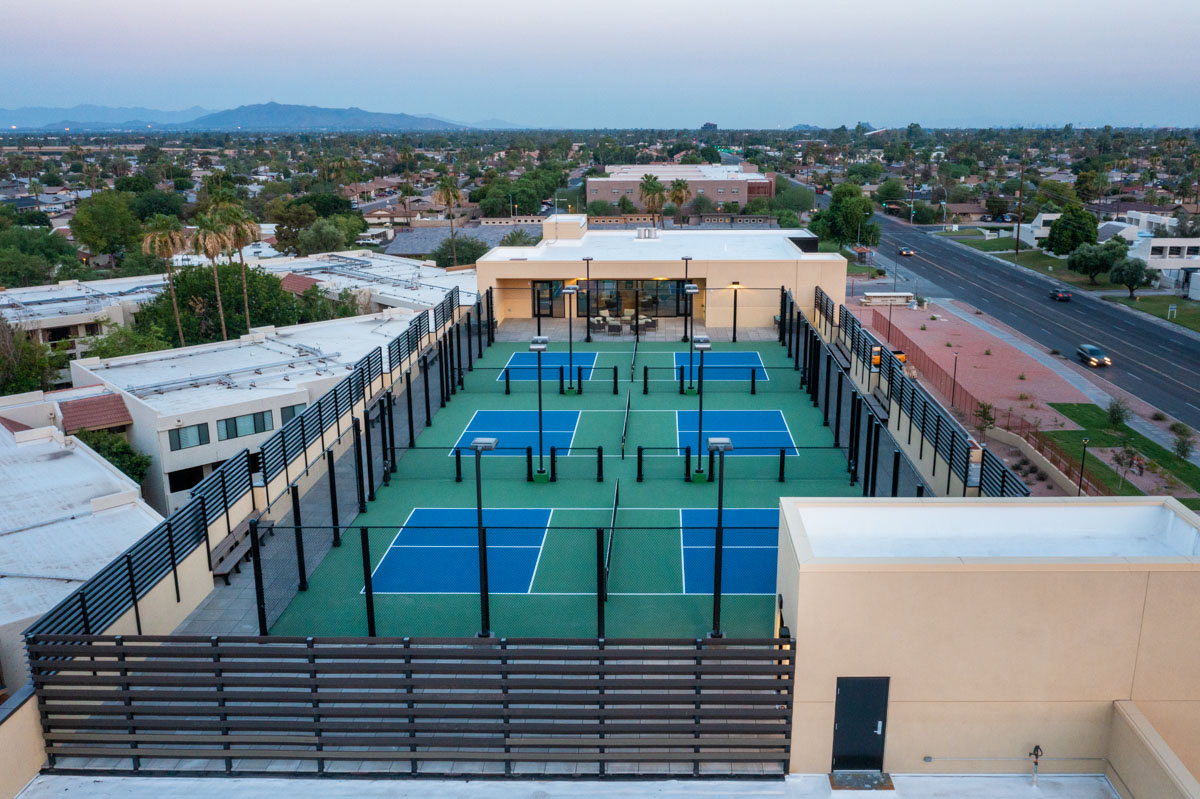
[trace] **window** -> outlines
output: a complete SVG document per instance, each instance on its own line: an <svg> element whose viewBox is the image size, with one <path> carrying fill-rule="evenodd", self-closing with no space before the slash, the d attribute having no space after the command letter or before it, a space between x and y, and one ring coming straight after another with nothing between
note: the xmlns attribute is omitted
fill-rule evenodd
<svg viewBox="0 0 1200 799"><path fill-rule="evenodd" d="M1163 257L1164 253L1164 246L1155 246L1151 248L1151 257Z"/></svg>
<svg viewBox="0 0 1200 799"><path fill-rule="evenodd" d="M598 189L592 189L591 192L592 195L597 195L598 193Z"/></svg>
<svg viewBox="0 0 1200 799"><path fill-rule="evenodd" d="M1168 257L1175 258L1182 257L1182 248L1178 246L1170 246L1168 252Z"/></svg>
<svg viewBox="0 0 1200 799"><path fill-rule="evenodd" d="M1188 257L1195 257L1200 256L1200 246L1188 246L1186 249L1186 253Z"/></svg>
<svg viewBox="0 0 1200 799"><path fill-rule="evenodd" d="M627 189L626 192L627 195L632 195L633 191L633 189Z"/></svg>
<svg viewBox="0 0 1200 799"><path fill-rule="evenodd" d="M204 466L195 466L167 473L169 493L174 493L192 488L200 482L204 476Z"/></svg>
<svg viewBox="0 0 1200 799"><path fill-rule="evenodd" d="M272 411L261 412L223 419L217 422L218 434L218 440L224 440L264 432L273 429L272 416Z"/></svg>
<svg viewBox="0 0 1200 799"><path fill-rule="evenodd" d="M48 340L51 342L59 342L73 338L72 333L72 328L68 326L48 328Z"/></svg>
<svg viewBox="0 0 1200 799"><path fill-rule="evenodd" d="M725 189L723 188L719 188L718 190L718 194L723 194L725 193Z"/></svg>
<svg viewBox="0 0 1200 799"><path fill-rule="evenodd" d="M297 404L283 407L280 412L280 417L281 425L286 423L305 409L306 405L305 403Z"/></svg>
<svg viewBox="0 0 1200 799"><path fill-rule="evenodd" d="M739 194L739 189L737 188L733 188L732 190L731 188L731 193L735 195Z"/></svg>
<svg viewBox="0 0 1200 799"><path fill-rule="evenodd" d="M207 422L196 425L170 430L169 435L170 450L175 451L208 444L210 440Z"/></svg>
<svg viewBox="0 0 1200 799"><path fill-rule="evenodd" d="M699 188L698 191L699 194L703 194L705 193L705 189L703 188Z"/></svg>

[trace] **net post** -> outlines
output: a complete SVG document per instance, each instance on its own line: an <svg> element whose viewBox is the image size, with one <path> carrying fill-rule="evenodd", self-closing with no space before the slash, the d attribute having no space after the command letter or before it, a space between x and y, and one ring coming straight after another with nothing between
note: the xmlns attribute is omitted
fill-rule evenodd
<svg viewBox="0 0 1200 799"><path fill-rule="evenodd" d="M597 482L604 482L603 454L603 445L597 445Z"/></svg>
<svg viewBox="0 0 1200 799"><path fill-rule="evenodd" d="M901 460L901 453L899 449L893 449L892 465L891 486L891 497L896 497L900 494L898 492L899 484L899 475Z"/></svg>
<svg viewBox="0 0 1200 799"><path fill-rule="evenodd" d="M648 365L643 365L643 394L648 396L649 390L649 369Z"/></svg>
<svg viewBox="0 0 1200 799"><path fill-rule="evenodd" d="M505 393L507 395L511 394L511 385L510 374L509 370L506 366L504 369Z"/></svg>
<svg viewBox="0 0 1200 799"><path fill-rule="evenodd" d="M404 374L405 382L405 390L407 411L408 435L408 447L411 448L415 444L414 416L412 396L412 386L411 369L406 369Z"/></svg>
<svg viewBox="0 0 1200 799"><path fill-rule="evenodd" d="M361 428L360 419L356 416L353 420L353 437L355 472L355 481L360 514L367 512L366 497L363 487L363 470Z"/></svg>
<svg viewBox="0 0 1200 799"><path fill-rule="evenodd" d="M473 357L471 335L471 330L472 314L469 310L466 314L466 325L467 333L466 337L467 353L467 371L473 371Z"/></svg>
<svg viewBox="0 0 1200 799"><path fill-rule="evenodd" d="M687 445L685 448L685 482L692 482L691 473L691 446Z"/></svg>
<svg viewBox="0 0 1200 799"><path fill-rule="evenodd" d="M463 479L462 474L462 468L461 449L456 447L455 450L455 483L461 483Z"/></svg>
<svg viewBox="0 0 1200 799"><path fill-rule="evenodd" d="M559 364L558 370L559 394L564 396L565 392L565 370L563 366Z"/></svg>
<svg viewBox="0 0 1200 799"><path fill-rule="evenodd" d="M583 388L582 365L579 365L576 367L577 371L577 395L581 395L584 393Z"/></svg>
<svg viewBox="0 0 1200 799"><path fill-rule="evenodd" d="M264 586L261 559L261 545L259 537L259 523L257 519L250 519L248 534L251 542L252 564L259 635L263 637L269 636L265 604Z"/></svg>
<svg viewBox="0 0 1200 799"><path fill-rule="evenodd" d="M375 472L372 441L370 429L370 408L364 406L363 419L363 433L367 482L366 487L368 500L374 502L376 498L375 485Z"/></svg>
<svg viewBox="0 0 1200 799"><path fill-rule="evenodd" d="M710 450L708 457L708 473L711 480L713 475L715 475L714 469L716 456L714 450Z"/></svg>
<svg viewBox="0 0 1200 799"><path fill-rule="evenodd" d="M430 390L430 380L428 366L428 354L422 354L421 359L421 369L422 381L424 392L425 420L425 426L430 427L432 422ZM410 445L413 440L410 436Z"/></svg>
<svg viewBox="0 0 1200 799"><path fill-rule="evenodd" d="M293 528L297 559L299 591L307 591L307 579L300 502L299 487L294 484L290 486L291 505L293 520Z"/></svg>
<svg viewBox="0 0 1200 799"><path fill-rule="evenodd" d="M618 380L619 382L618 373L618 368L615 364L612 368L613 383L612 394L617 396L619 393Z"/></svg>
<svg viewBox="0 0 1200 799"><path fill-rule="evenodd" d="M757 367L751 367L750 391L751 395L756 395L757 391L756 383Z"/></svg>
<svg viewBox="0 0 1200 799"><path fill-rule="evenodd" d="M602 639L605 635L605 603L607 596L607 590L604 557L604 528L595 528L596 556L596 580L597 590L596 594L597 606L597 637Z"/></svg>
<svg viewBox="0 0 1200 799"><path fill-rule="evenodd" d="M333 543L333 547L340 547L341 543L340 517L339 516L335 464L335 460L332 450L327 450L325 454L328 478L330 502L330 507Z"/></svg>
<svg viewBox="0 0 1200 799"><path fill-rule="evenodd" d="M779 453L779 459L778 482L782 483L785 482L785 456L786 452L785 448L780 448Z"/></svg>
<svg viewBox="0 0 1200 799"><path fill-rule="evenodd" d="M549 478L550 482L557 482L557 447L551 444L550 451L550 474Z"/></svg>
<svg viewBox="0 0 1200 799"><path fill-rule="evenodd" d="M533 453L532 446L526 446L526 468L527 472L526 476L527 482L533 482Z"/></svg>
<svg viewBox="0 0 1200 799"><path fill-rule="evenodd" d="M368 636L372 638L376 637L373 586L368 528L364 526L359 527L360 535L360 544L363 572L365 605Z"/></svg>
<svg viewBox="0 0 1200 799"><path fill-rule="evenodd" d="M638 444L637 451L637 474L636 481L640 483L644 481L644 473L643 469L644 463L644 446Z"/></svg>

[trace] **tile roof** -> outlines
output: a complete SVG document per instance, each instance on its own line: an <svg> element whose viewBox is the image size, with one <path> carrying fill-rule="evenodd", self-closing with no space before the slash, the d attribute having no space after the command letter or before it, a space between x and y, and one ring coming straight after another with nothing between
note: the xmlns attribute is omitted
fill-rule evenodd
<svg viewBox="0 0 1200 799"><path fill-rule="evenodd" d="M313 286L319 285L319 281L309 277L292 273L288 273L281 279L281 287L286 291L296 294L301 294L308 289Z"/></svg>
<svg viewBox="0 0 1200 799"><path fill-rule="evenodd" d="M82 430L102 429L115 426L131 424L132 420L121 395L109 393L98 396L60 402L64 432L69 435Z"/></svg>
<svg viewBox="0 0 1200 799"><path fill-rule="evenodd" d="M0 425L11 432L17 432L31 429L30 426L15 420L4 417L0 417Z"/></svg>

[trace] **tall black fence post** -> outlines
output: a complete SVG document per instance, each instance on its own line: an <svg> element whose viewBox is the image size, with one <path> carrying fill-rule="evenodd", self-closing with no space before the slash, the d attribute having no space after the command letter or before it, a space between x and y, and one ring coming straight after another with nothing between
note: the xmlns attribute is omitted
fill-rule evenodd
<svg viewBox="0 0 1200 799"><path fill-rule="evenodd" d="M397 469L396 461L395 427L394 410L395 398L390 389L385 394L385 398L387 402L388 420L388 448L389 458L388 460L390 472L395 473Z"/></svg>
<svg viewBox="0 0 1200 799"><path fill-rule="evenodd" d="M290 487L291 505L297 562L299 591L307 591L307 580L300 500L299 487L293 483Z"/></svg>
<svg viewBox="0 0 1200 799"><path fill-rule="evenodd" d="M873 415L868 413L866 421L866 427L865 452L863 460L862 476L861 480L862 486L862 496L866 497L871 496L870 492L871 488L871 471L872 440L875 433L875 419Z"/></svg>
<svg viewBox="0 0 1200 799"><path fill-rule="evenodd" d="M847 442L848 470L850 478L850 485L854 485L857 480L857 469L859 426L860 419L859 396L857 389L851 388L849 433Z"/></svg>
<svg viewBox="0 0 1200 799"><path fill-rule="evenodd" d="M733 289L732 327L732 343L737 343L737 324L738 302L738 284L735 282Z"/></svg>
<svg viewBox="0 0 1200 799"><path fill-rule="evenodd" d="M364 514L367 510L366 497L363 485L363 460L361 427L359 417L354 417L353 422L353 434L354 446L355 478L359 508L359 512Z"/></svg>
<svg viewBox="0 0 1200 799"><path fill-rule="evenodd" d="M785 287L780 286L780 302L778 320L779 333L778 338L780 345L784 345L785 337L786 293Z"/></svg>
<svg viewBox="0 0 1200 799"><path fill-rule="evenodd" d="M901 452L897 449L893 450L892 464L891 487L891 497L898 497L900 465L901 465Z"/></svg>
<svg viewBox="0 0 1200 799"><path fill-rule="evenodd" d="M415 442L415 424L412 394L412 386L411 369L405 371L405 392L407 412L408 436L408 448L414 447Z"/></svg>
<svg viewBox="0 0 1200 799"><path fill-rule="evenodd" d="M455 325L455 350L457 366L457 386L462 389L464 380L463 376L464 374L462 348L462 323ZM470 340L468 332L468 347Z"/></svg>
<svg viewBox="0 0 1200 799"><path fill-rule="evenodd" d="M368 528L363 525L360 529L360 543L363 572L365 602L368 637L376 637L376 631L371 560Z"/></svg>
<svg viewBox="0 0 1200 799"><path fill-rule="evenodd" d="M836 402L833 435L834 433L833 446L840 447L840 430L842 415L842 408L844 373L839 369L837 373L837 385L835 401Z"/></svg>
<svg viewBox="0 0 1200 799"><path fill-rule="evenodd" d="M448 399L448 394L446 366L447 359L446 354L446 348L444 340L439 340L437 344L437 354L439 373L440 407L445 407Z"/></svg>
<svg viewBox="0 0 1200 799"><path fill-rule="evenodd" d="M424 392L425 420L425 427L431 426L431 411L430 380L428 366L428 356L424 353L421 357L421 376ZM410 444L413 439L410 436Z"/></svg>
<svg viewBox="0 0 1200 799"><path fill-rule="evenodd" d="M171 520L168 516L165 524L169 554L171 564L175 595L177 603L181 601L180 589L178 575L176 551Z"/></svg>
<svg viewBox="0 0 1200 799"><path fill-rule="evenodd" d="M371 412L369 407L364 409L363 421L364 425L365 451L365 458L367 478L366 488L368 501L374 501L376 497L374 479L375 475L373 457L373 451L372 440L370 430L370 421Z"/></svg>
<svg viewBox="0 0 1200 799"><path fill-rule="evenodd" d="M263 576L261 561L261 546L259 536L259 527L257 519L250 519L248 533L251 542L252 564L259 635L265 637L269 635L267 622Z"/></svg>
<svg viewBox="0 0 1200 799"><path fill-rule="evenodd" d="M142 635L142 629L134 569L131 554L126 553L124 557L130 593L134 612L136 631L138 635Z"/></svg>
<svg viewBox="0 0 1200 799"><path fill-rule="evenodd" d="M325 454L328 479L333 546L340 547L341 541L340 518L338 504L336 474L334 453L328 449Z"/></svg>
<svg viewBox="0 0 1200 799"><path fill-rule="evenodd" d="M466 314L466 328L467 330L466 337L467 355L466 353L467 367L468 371L473 371L473 357L471 335L472 314L469 310Z"/></svg>
<svg viewBox="0 0 1200 799"><path fill-rule="evenodd" d="M872 464L870 497L878 496L877 491L877 486L879 466L879 455L880 441L884 425L875 419L875 430L871 456Z"/></svg>
<svg viewBox="0 0 1200 799"><path fill-rule="evenodd" d="M603 528L596 528L595 532L596 554L596 582L597 588L596 592L597 608L597 638L603 639L605 635L605 603L607 590L604 563L605 547L604 536L605 532Z"/></svg>
<svg viewBox="0 0 1200 799"><path fill-rule="evenodd" d="M826 351L825 373L823 391L823 426L829 426L829 414L830 388L833 359L831 352Z"/></svg>

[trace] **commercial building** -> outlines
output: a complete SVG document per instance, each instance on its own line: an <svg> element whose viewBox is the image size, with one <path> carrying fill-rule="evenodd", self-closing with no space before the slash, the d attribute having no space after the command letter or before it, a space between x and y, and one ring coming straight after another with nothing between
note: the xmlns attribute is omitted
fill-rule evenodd
<svg viewBox="0 0 1200 799"><path fill-rule="evenodd" d="M639 189L643 175L653 175L668 188L675 179L687 180L693 202L699 196L705 196L719 205L732 201L743 207L752 199L773 197L775 192L774 175L758 173L754 165L744 162L738 165L690 165L672 164L618 165L608 166L604 177L586 177L586 199L588 203L600 200L616 204L625 196L641 210L645 207Z"/></svg>
<svg viewBox="0 0 1200 799"><path fill-rule="evenodd" d="M75 438L49 426L31 426L5 416L0 419L0 504L4 515L0 525L0 688L10 693L28 681L22 631L142 537L162 518L141 500L137 484Z"/></svg>
<svg viewBox="0 0 1200 799"><path fill-rule="evenodd" d="M684 284L694 283L701 289L693 304L697 320L711 327L732 327L736 295L739 326L771 327L780 310L780 286L792 291L800 307L811 314L816 286L827 286L838 303L844 298L846 259L838 254L817 253L817 237L805 230L609 230L589 231L586 215L559 215L550 216L543 224L543 240L531 247L496 247L475 264L480 292L493 288L495 318L564 317L568 307L561 289L568 284L581 287L573 313L604 332L610 324L629 328L636 321L647 330L667 319L684 317L688 309Z"/></svg>
<svg viewBox="0 0 1200 799"><path fill-rule="evenodd" d="M1172 498L1115 498L978 500L932 499L853 501L826 498L782 499L777 588L782 600L781 614L802 654L797 663L792 745L792 771L815 772L853 768L908 773L1029 771L1035 745L1054 761L1051 771L1108 772L1115 785L1172 762L1200 774L1200 556L1200 519ZM1139 752L1151 738L1156 726L1167 751ZM1125 796L1189 796L1193 794L1128 789Z"/></svg>
<svg viewBox="0 0 1200 799"><path fill-rule="evenodd" d="M135 448L151 457L151 467L143 486L148 503L169 513L188 498L188 491L228 458L249 447L253 449L278 428L339 382L357 361L405 331L420 314L414 310L395 308L380 313L282 328L255 328L242 339L102 360L91 358L71 362L74 386L102 385L121 397L133 421L128 435Z"/></svg>

